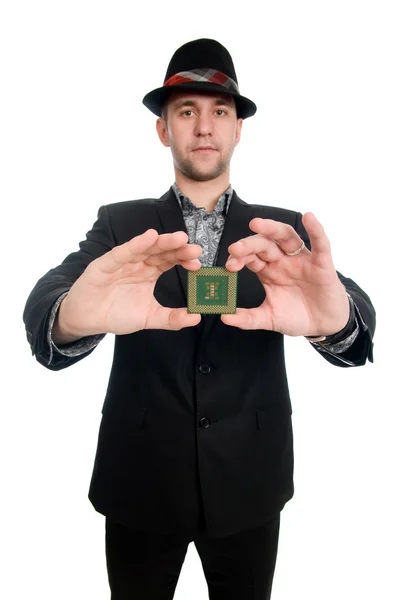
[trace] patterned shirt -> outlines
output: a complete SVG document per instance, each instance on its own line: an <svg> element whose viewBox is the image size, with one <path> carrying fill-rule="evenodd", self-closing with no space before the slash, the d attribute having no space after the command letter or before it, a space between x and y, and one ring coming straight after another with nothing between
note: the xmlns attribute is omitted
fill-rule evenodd
<svg viewBox="0 0 401 600"><path fill-rule="evenodd" d="M226 216L232 199L233 191L231 186L222 194L218 200L215 209L208 213L204 207L199 208L194 205L190 199L182 194L175 182L172 187L182 211L189 239L189 244L199 244L202 248L203 252L199 260L202 266L214 266L216 261L221 237L224 227Z"/></svg>

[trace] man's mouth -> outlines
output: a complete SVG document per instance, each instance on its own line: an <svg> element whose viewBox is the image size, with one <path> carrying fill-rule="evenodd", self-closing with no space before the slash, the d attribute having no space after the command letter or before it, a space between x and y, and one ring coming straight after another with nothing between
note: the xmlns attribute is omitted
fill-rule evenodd
<svg viewBox="0 0 401 600"><path fill-rule="evenodd" d="M205 153L212 152L216 151L216 149L210 146L200 146L202 147L198 147L193 150L195 152Z"/></svg>

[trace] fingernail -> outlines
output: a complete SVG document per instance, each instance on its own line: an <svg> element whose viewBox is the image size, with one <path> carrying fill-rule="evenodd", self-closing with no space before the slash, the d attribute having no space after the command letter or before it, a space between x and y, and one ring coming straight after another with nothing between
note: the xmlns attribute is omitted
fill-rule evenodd
<svg viewBox="0 0 401 600"><path fill-rule="evenodd" d="M227 264L230 263L232 265L236 264L238 262L237 259L231 256L230 256L227 262Z"/></svg>

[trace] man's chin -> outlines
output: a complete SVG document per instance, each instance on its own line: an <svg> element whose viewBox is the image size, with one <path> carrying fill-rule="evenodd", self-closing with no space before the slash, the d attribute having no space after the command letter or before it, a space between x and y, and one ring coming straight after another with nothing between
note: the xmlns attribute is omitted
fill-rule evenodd
<svg viewBox="0 0 401 600"><path fill-rule="evenodd" d="M204 182L213 180L217 178L221 173L215 174L217 173L192 173L190 176L191 179L195 181Z"/></svg>
<svg viewBox="0 0 401 600"><path fill-rule="evenodd" d="M217 178L224 173L227 167L221 168L207 169L191 168L180 170L184 175L190 179L197 181L208 181L213 180Z"/></svg>

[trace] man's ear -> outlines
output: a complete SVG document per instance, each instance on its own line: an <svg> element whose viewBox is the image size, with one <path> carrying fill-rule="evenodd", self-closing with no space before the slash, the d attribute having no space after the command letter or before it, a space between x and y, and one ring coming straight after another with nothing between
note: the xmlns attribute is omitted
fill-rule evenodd
<svg viewBox="0 0 401 600"><path fill-rule="evenodd" d="M236 145L238 144L241 138L241 136L243 120L244 119L240 118L237 121L236 140Z"/></svg>
<svg viewBox="0 0 401 600"><path fill-rule="evenodd" d="M159 138L161 142L165 147L169 147L170 145L168 137L167 126L167 124L164 118L158 118L156 122L156 128Z"/></svg>

